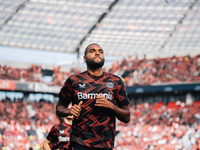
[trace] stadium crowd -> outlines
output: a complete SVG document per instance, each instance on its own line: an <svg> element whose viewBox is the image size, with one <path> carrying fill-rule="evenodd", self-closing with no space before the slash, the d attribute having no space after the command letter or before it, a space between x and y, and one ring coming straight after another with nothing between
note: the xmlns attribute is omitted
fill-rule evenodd
<svg viewBox="0 0 200 150"><path fill-rule="evenodd" d="M135 60L130 57L128 59L124 59L120 62L114 63L110 69L109 68L109 72L119 75L123 78L125 83L127 86L142 85L162 84L165 83L178 83L193 82L200 81L200 55L199 55L192 57L188 55L188 56L177 57L175 56L166 58L150 59L144 59L146 58L139 60L136 56Z"/></svg>
<svg viewBox="0 0 200 150"><path fill-rule="evenodd" d="M60 71L60 67L56 67L52 69L54 70L48 70L42 69L42 67L41 66L32 64L29 68L17 68L4 65L0 65L0 79L7 80L13 80L23 82L38 82L47 84L51 86L57 86L55 85L62 86L67 77L74 73L73 70L73 69L69 72L64 72ZM51 77L50 81L45 80L44 77L47 76ZM48 71L51 73L47 75L44 73Z"/></svg>
<svg viewBox="0 0 200 150"><path fill-rule="evenodd" d="M143 103L135 105L131 105L131 121L127 124L117 121L117 130L120 131L117 135L115 147L115 150L146 150L155 149L172 150L179 149L186 150L188 149L195 150L200 147L200 115L199 111L200 107L200 101L194 101L193 105L188 105L184 102L176 101L178 102L171 102L167 105L164 105L163 102L158 102L153 104L147 103ZM55 104L42 100L39 102L24 102L23 99L18 99L12 102L8 97L0 101L0 148L7 150L28 150L33 149L37 150L42 149L42 145L47 134L54 123L59 122L55 115Z"/></svg>
<svg viewBox="0 0 200 150"><path fill-rule="evenodd" d="M167 83L178 83L193 82L200 81L200 55L192 57L188 55L189 56L177 57L175 56L167 58L149 59L137 59L137 56L134 60L130 57L122 60L123 61L118 61L112 64L111 68L103 68L112 73L122 77L126 85L126 86L143 85L147 85ZM44 78L46 75L46 71L37 65L31 65L30 68L15 68L4 65L0 65L0 79L17 80L22 82L26 81L27 82L40 82L45 83L52 86L59 85L57 86L62 86L66 79L71 75L77 72L82 71L76 68L73 68L68 72L61 71L60 67L56 67L48 71L53 72L49 75L51 78L51 80L47 82Z"/></svg>
<svg viewBox="0 0 200 150"><path fill-rule="evenodd" d="M117 134L115 150L130 150L135 149L137 150L158 149L162 148L163 150L176 149L190 149L195 150L200 147L200 105L199 101L195 101L192 105L188 105L184 102L176 102L170 102L167 106L160 102L154 104L146 103L132 105L130 110L132 111L131 120L128 124L117 122L117 130L122 131ZM55 114L55 103L51 103L44 100L39 101L41 102L28 102L21 99L15 99L5 98L0 100L0 146L2 150L16 150L14 149L25 150L33 149L37 150L41 148L44 140L52 125L58 121L58 120ZM118 61L111 66L111 68L105 68L105 70L117 75L121 76L127 86L160 84L167 83L175 83L196 82L200 82L200 55L192 57L190 56L178 57L174 57L155 59L133 59L130 57L121 61ZM59 66L51 70L46 70L37 65L33 65L29 68L15 68L4 65L0 65L0 80L15 80L21 82L38 82L45 83L51 86L62 86L64 82L70 75L80 71L74 68L69 72L62 72ZM51 76L51 81L47 82L44 78L47 74Z"/></svg>
<svg viewBox="0 0 200 150"><path fill-rule="evenodd" d="M171 102L167 104L169 105L164 105L162 101L155 104L145 103L139 104L132 107L132 113L131 117L132 117L131 121L128 125L122 123L118 124L118 130L122 131L118 137L116 141L116 146L115 150L156 150L160 149L165 150L195 150L200 149L200 112L199 114L200 106L200 101L194 101L192 105L188 105L184 102L176 101L178 102Z"/></svg>
<svg viewBox="0 0 200 150"><path fill-rule="evenodd" d="M58 120L55 114L55 104L42 100L39 102L24 102L23 99L16 99L13 101L9 98L5 98L0 101L0 149L5 150L26 150L33 149L37 150L41 149L45 138L51 127L54 123L58 122Z"/></svg>

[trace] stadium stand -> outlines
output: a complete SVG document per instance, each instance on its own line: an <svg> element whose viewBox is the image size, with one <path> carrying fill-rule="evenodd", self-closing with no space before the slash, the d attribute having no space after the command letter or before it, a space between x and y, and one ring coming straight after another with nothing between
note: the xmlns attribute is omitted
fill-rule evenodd
<svg viewBox="0 0 200 150"><path fill-rule="evenodd" d="M122 77L127 86L144 85L153 85L166 83L170 84L175 83L180 83L199 82L200 80L200 55L198 55L193 57L189 56L176 57L176 56L166 58L154 59L144 59L140 60L131 58L127 59L124 59L124 60L113 65L111 69L109 71Z"/></svg>
<svg viewBox="0 0 200 150"><path fill-rule="evenodd" d="M115 150L149 149L194 149L199 146L200 138L199 127L200 129L200 116L199 112L200 106L200 101L194 101L191 103L186 103L186 100L178 101L170 101L167 103L161 100L153 103L142 102L135 105L131 99L132 106L131 109L131 121L127 124L120 122L117 123L117 130L120 131L117 135ZM47 134L50 128L57 120L55 113L55 104L42 99L38 102L30 102L23 99L16 99L5 98L0 101L0 111L1 115L0 132L1 133L0 140L1 147L6 147L22 149L26 149L30 148L37 149L41 148L44 138ZM199 55L192 57L187 56L181 57L176 57L148 60L149 59L138 60L124 59L122 62L114 63L109 71L116 74L120 74L128 86L133 86L136 84L148 85L155 84L166 84L188 82L190 83L199 81L199 76L200 56ZM51 72L52 82L46 83L42 80L42 76L46 75L40 66L33 65L29 68L14 68L0 65L1 74L0 72L1 80L10 80L24 82L37 82L44 83L50 86L61 85L66 77L73 73L78 72L76 68L70 72L60 72L60 68L54 68ZM166 72L170 72L170 75L179 72L180 76L174 76L168 77ZM143 73L147 77L153 76L154 80L142 77Z"/></svg>
<svg viewBox="0 0 200 150"><path fill-rule="evenodd" d="M138 116L136 117L132 117L132 121L128 124L118 124L118 130L122 131L118 137L116 141L116 146L115 150L127 150L156 149L170 150L179 149L187 149L196 150L199 146L200 138L199 134L200 120L199 108L200 109L199 101L195 101L192 105L187 105L183 102L171 102L166 106L161 103L156 103L152 105L148 103L139 104L135 106L132 106L132 116ZM137 113L140 112L140 114Z"/></svg>
<svg viewBox="0 0 200 150"><path fill-rule="evenodd" d="M200 127L200 116L199 112L200 106L200 101L194 101L193 105L188 105L184 102L176 101L178 102L170 102L167 106L160 102L152 104L146 103L142 103L131 107L131 121L127 124L121 122L117 122L117 131L122 131L117 134L115 150L119 150L144 149L162 149L166 150L171 149L194 149L198 147L200 143L199 131ZM16 102L12 102L7 98L0 101L0 111L1 115L0 120L1 120L0 127L1 134L0 139L0 143L1 147L6 147L24 149L41 147L43 142L44 138L50 129L53 124L58 121L55 115L55 104L47 102L43 100L37 103L26 103L21 100L17 100ZM35 113L29 114L31 108Z"/></svg>
<svg viewBox="0 0 200 150"><path fill-rule="evenodd" d="M143 59L139 60L135 59L123 59L121 62L113 63L110 69L104 68L112 73L113 73L122 77L124 81L127 86L144 85L148 85L180 83L184 83L199 82L200 80L200 55L193 56L195 57L187 56L177 57L173 56L173 57L153 59ZM51 86L62 86L66 78L75 73L82 71L73 67L69 72L60 71L60 67L53 68L53 70L47 70L52 72L52 73L47 75L46 70L37 65L31 65L30 68L15 68L7 66L0 65L0 79L6 79L30 82L39 82L47 84ZM44 76L49 76L50 80L46 81Z"/></svg>
<svg viewBox="0 0 200 150"><path fill-rule="evenodd" d="M44 138L49 131L52 125L58 121L55 114L55 104L42 100L40 102L36 103L35 102L29 103L25 102L21 99L13 102L8 98L7 98L0 101L0 135L0 147L7 149L15 149L15 148L23 150L24 149L30 149L28 148L37 149L41 149L42 145L44 141ZM31 113L29 112L34 111Z"/></svg>
<svg viewBox="0 0 200 150"><path fill-rule="evenodd" d="M131 105L131 120L127 124L117 121L117 133L114 150L200 150L200 144L200 42L200 0L194 0L98 0L11 0L1 0L0 3L0 150L38 150L42 149L42 144L46 136L52 125L58 121L55 114L55 105L57 101L57 95L66 78L73 74L81 71L80 68L74 68L74 65L81 66L80 57L84 52L85 47L90 43L97 42L105 49L105 56L123 56L123 60L119 60L108 67L103 69L109 72L121 76L127 88ZM58 63L41 64L40 60L47 60L43 57L36 57L36 63L22 61L28 53L24 55L24 51L46 52L50 51L64 55L65 54L72 53L78 56L76 64L74 60L57 61ZM42 98L38 101L37 94L52 94L54 99ZM14 93L21 92L23 96L21 98L9 95L12 91ZM18 63L11 59L18 57ZM62 69L61 66L67 68L67 71ZM14 48L16 53L12 53ZM34 95L31 100L30 95Z"/></svg>

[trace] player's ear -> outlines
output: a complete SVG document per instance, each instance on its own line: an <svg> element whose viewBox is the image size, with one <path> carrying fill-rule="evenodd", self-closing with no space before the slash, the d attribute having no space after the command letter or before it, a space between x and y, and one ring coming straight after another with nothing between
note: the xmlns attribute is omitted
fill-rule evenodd
<svg viewBox="0 0 200 150"><path fill-rule="evenodd" d="M86 63L86 56L83 57L83 58Z"/></svg>

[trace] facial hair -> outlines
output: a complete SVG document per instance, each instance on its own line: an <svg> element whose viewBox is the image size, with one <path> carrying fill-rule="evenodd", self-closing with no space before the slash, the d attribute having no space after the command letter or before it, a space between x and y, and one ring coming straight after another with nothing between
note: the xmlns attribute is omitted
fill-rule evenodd
<svg viewBox="0 0 200 150"><path fill-rule="evenodd" d="M94 59L96 58L92 59L88 59L86 56L86 62L88 67L92 69L96 69L101 68L104 64L104 59L103 59L99 57L101 60L100 62L95 62Z"/></svg>

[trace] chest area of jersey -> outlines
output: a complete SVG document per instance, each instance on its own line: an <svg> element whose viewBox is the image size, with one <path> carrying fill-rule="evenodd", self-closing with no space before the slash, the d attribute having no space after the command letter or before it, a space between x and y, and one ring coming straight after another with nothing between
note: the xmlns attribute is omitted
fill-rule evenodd
<svg viewBox="0 0 200 150"><path fill-rule="evenodd" d="M73 86L73 87L75 94L76 95L78 99L95 99L97 94L104 97L109 100L112 100L115 93L116 93L117 89L117 88L114 82L112 81L102 81L88 82L81 81L77 83Z"/></svg>
<svg viewBox="0 0 200 150"><path fill-rule="evenodd" d="M59 142L67 142L71 139L69 139L71 130L71 128L67 127L63 125L64 126L60 126L60 128L58 130L57 135L58 133L58 138Z"/></svg>

